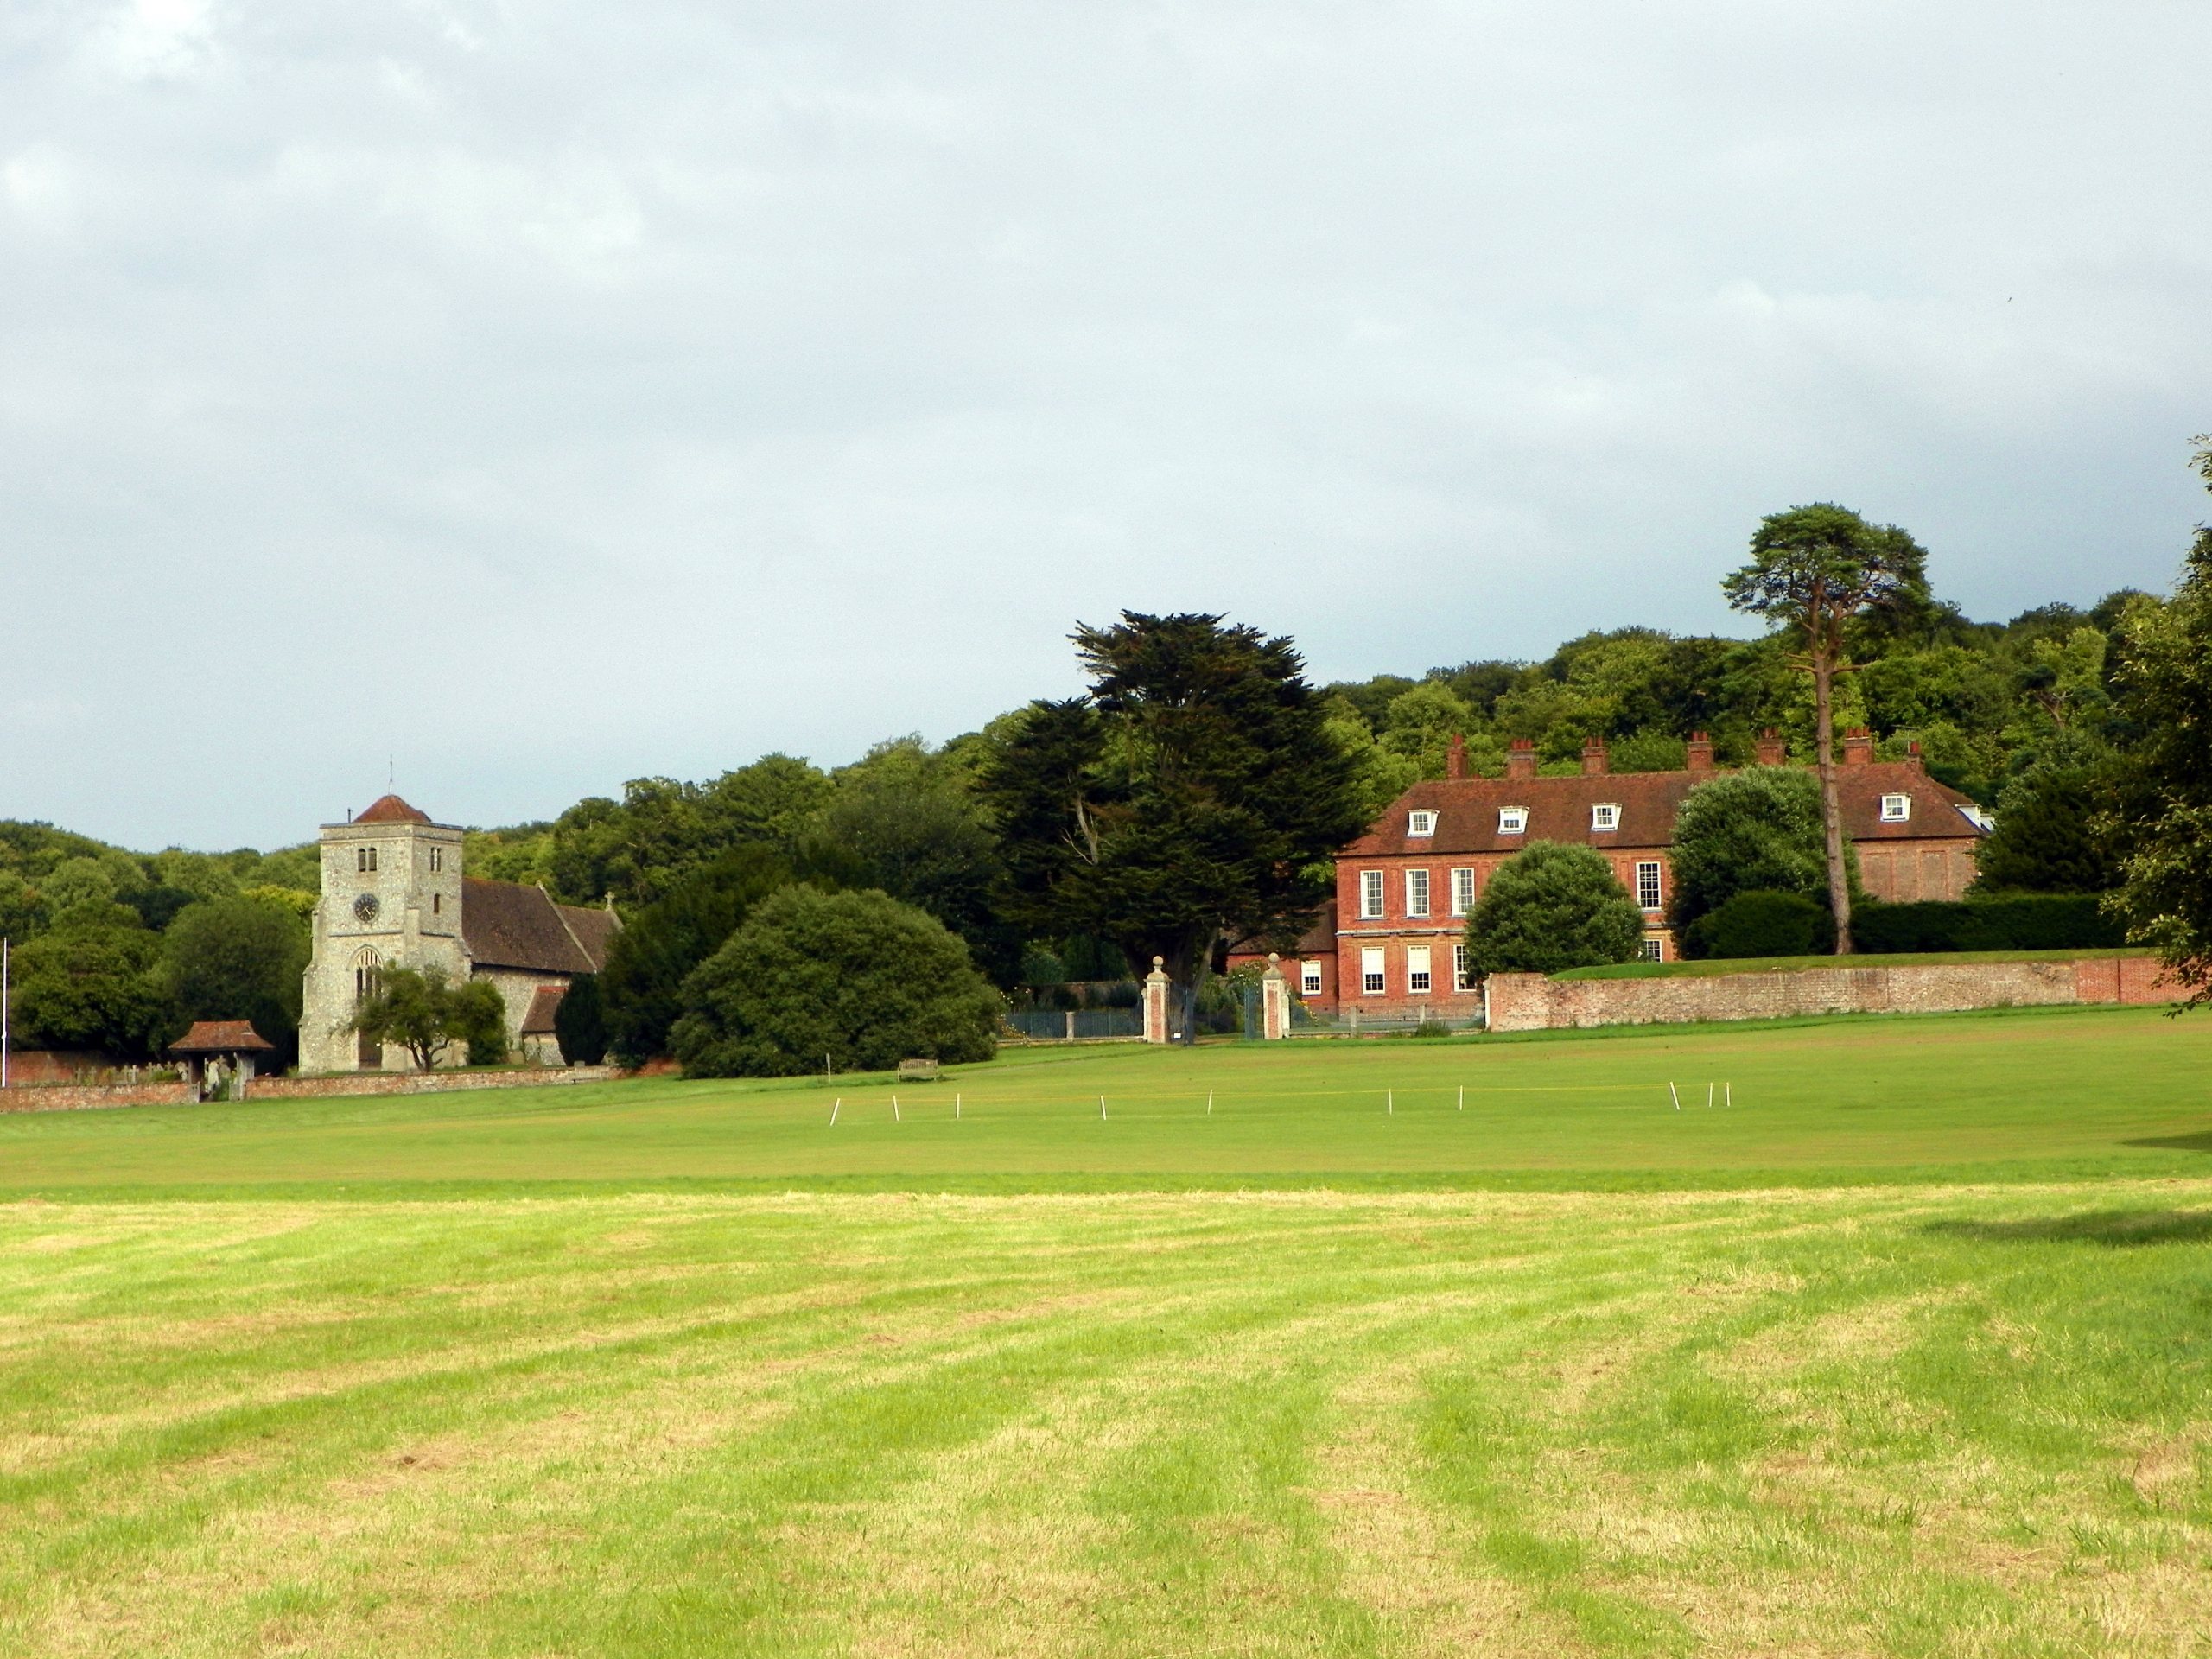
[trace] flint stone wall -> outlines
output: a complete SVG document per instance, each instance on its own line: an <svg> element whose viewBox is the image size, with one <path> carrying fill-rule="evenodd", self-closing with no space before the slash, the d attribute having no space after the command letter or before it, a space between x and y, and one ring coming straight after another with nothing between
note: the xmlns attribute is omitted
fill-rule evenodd
<svg viewBox="0 0 2212 1659"><path fill-rule="evenodd" d="M248 1084L247 1103L272 1100L358 1096L406 1095L491 1088L574 1084L603 1082L621 1075L617 1067L576 1067L424 1073L354 1072L321 1077L293 1078L256 1077ZM0 1091L0 1112L87 1109L129 1106L191 1104L196 1101L193 1084L187 1083L129 1085L61 1085L14 1087Z"/></svg>

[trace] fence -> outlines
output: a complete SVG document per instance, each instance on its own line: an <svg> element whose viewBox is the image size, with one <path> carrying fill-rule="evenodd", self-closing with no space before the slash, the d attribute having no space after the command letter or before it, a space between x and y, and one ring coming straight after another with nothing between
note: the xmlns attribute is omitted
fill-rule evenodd
<svg viewBox="0 0 2212 1659"><path fill-rule="evenodd" d="M1017 1035L1033 1040L1074 1040L1141 1038L1142 1034L1141 1009L1107 1007L1060 1011L1036 1010L1007 1013L1002 1017L1007 1027Z"/></svg>

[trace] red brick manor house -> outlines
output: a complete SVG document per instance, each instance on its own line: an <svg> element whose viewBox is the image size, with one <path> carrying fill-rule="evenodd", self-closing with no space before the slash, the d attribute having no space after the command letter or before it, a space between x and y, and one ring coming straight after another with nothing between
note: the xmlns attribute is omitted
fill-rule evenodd
<svg viewBox="0 0 2212 1659"><path fill-rule="evenodd" d="M1365 835L1338 855L1336 906L1318 918L1284 969L1308 1006L1402 1015L1427 1009L1444 1018L1470 1018L1481 1006L1463 961L1465 919L1497 868L1535 840L1585 844L1603 853L1646 916L1645 954L1653 960L1671 960L1676 949L1662 917L1671 893L1670 848L1677 812L1688 792L1716 774L1711 741L1700 732L1691 738L1683 771L1614 775L1601 740L1586 744L1580 775L1538 777L1535 751L1525 739L1513 743L1503 779L1467 776L1463 744L1453 740L1444 779L1419 782L1392 804ZM1871 735L1857 729L1847 735L1837 777L1841 812L1869 895L1891 901L1960 899L1975 875L1976 844L1989 823L1971 800L1929 777L1916 750L1905 761L1876 761ZM1758 742L1758 764L1783 765L1782 741L1770 731ZM1241 950L1232 961L1255 959Z"/></svg>

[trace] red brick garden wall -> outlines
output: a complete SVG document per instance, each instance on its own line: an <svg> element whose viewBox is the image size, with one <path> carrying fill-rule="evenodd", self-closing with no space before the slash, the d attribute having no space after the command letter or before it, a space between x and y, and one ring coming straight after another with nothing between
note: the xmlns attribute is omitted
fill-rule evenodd
<svg viewBox="0 0 2212 1659"><path fill-rule="evenodd" d="M1538 975L1498 975L1488 981L1489 1028L1500 1031L1576 1028L1608 1025L1766 1019L1835 1013L1955 1011L1999 1007L2096 1003L2156 1004L2174 999L2154 960L2132 957L2063 961L1879 965L1721 976L1610 980L1558 980Z"/></svg>

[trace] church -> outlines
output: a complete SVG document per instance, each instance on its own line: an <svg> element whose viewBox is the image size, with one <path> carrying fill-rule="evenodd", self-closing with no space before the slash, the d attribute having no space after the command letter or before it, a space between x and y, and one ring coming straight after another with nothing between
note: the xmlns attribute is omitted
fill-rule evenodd
<svg viewBox="0 0 2212 1659"><path fill-rule="evenodd" d="M313 921L312 955L305 973L299 1062L302 1074L410 1068L412 1061L402 1048L368 1042L353 1029L354 1011L385 968L442 969L449 981L486 979L505 1001L512 1051L526 1062L561 1064L553 1022L562 995L575 976L599 972L620 922L613 910L556 905L542 887L471 879L463 872L463 830L440 823L391 793L347 821L321 827L320 894Z"/></svg>

